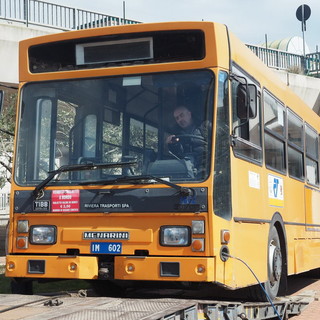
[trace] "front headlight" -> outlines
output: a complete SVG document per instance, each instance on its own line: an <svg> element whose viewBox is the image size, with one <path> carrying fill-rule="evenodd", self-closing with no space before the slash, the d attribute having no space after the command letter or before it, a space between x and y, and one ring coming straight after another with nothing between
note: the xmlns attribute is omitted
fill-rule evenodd
<svg viewBox="0 0 320 320"><path fill-rule="evenodd" d="M191 228L187 226L162 226L160 230L160 244L163 246L189 246L191 242Z"/></svg>
<svg viewBox="0 0 320 320"><path fill-rule="evenodd" d="M56 243L56 226L31 226L30 231L30 243L33 244L52 244Z"/></svg>

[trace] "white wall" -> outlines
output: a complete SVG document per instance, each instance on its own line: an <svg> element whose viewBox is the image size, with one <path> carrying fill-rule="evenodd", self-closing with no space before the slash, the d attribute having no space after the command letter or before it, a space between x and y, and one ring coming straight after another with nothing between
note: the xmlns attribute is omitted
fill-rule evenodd
<svg viewBox="0 0 320 320"><path fill-rule="evenodd" d="M18 84L18 45L19 41L38 36L60 32L59 30L39 27L32 26L27 28L25 24L22 23L12 22L6 20L0 19L0 83L11 84ZM10 194L10 185L8 182L4 188L0 189L0 225L6 224L8 219L9 207L3 208L3 201L6 196Z"/></svg>
<svg viewBox="0 0 320 320"><path fill-rule="evenodd" d="M297 74L277 70L275 71L285 84L289 86L305 103L319 115L320 115L320 79L318 78Z"/></svg>
<svg viewBox="0 0 320 320"><path fill-rule="evenodd" d="M59 30L32 26L33 27L26 27L26 25L22 23L21 24L0 19L0 83L18 84L18 45L19 41L26 39L44 35L49 34L60 32Z"/></svg>

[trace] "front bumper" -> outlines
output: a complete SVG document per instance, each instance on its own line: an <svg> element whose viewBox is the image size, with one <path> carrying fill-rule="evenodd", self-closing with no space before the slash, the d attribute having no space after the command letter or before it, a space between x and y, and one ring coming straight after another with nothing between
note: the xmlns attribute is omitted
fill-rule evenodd
<svg viewBox="0 0 320 320"><path fill-rule="evenodd" d="M114 274L112 278L116 280L176 281L216 282L214 268L215 262L215 258L185 257L160 257L122 256L115 256L114 261ZM67 279L99 279L99 264L98 257L92 256L30 256L8 255L6 258L6 277L52 278Z"/></svg>
<svg viewBox="0 0 320 320"><path fill-rule="evenodd" d="M30 256L8 255L6 258L6 277L21 277L44 278L78 279L94 279L98 278L98 258L93 256L40 256Z"/></svg>

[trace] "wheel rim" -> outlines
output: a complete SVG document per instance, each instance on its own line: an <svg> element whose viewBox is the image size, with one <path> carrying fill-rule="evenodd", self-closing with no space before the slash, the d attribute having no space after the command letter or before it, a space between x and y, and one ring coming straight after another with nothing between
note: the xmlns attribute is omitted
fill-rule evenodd
<svg viewBox="0 0 320 320"><path fill-rule="evenodd" d="M282 257L280 248L278 243L273 239L270 241L269 248L269 268L270 276L269 280L272 287L273 286L279 282L281 277L282 271Z"/></svg>

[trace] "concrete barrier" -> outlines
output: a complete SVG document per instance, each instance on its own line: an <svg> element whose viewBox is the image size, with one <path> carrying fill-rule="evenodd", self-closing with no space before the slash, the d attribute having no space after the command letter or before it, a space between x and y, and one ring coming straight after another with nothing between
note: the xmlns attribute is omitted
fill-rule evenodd
<svg viewBox="0 0 320 320"><path fill-rule="evenodd" d="M291 73L286 71L274 70L284 83L293 91L316 113L320 116L320 79L318 78L297 74Z"/></svg>

